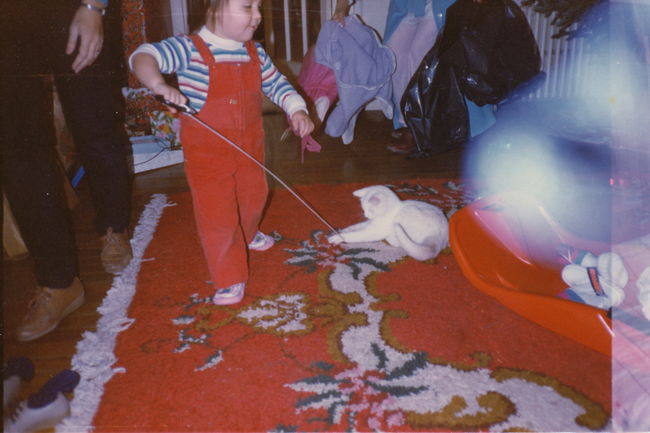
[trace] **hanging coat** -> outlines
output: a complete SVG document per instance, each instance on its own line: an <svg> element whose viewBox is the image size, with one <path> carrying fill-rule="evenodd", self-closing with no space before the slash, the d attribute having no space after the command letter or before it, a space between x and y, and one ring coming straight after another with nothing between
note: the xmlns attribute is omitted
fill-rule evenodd
<svg viewBox="0 0 650 433"><path fill-rule="evenodd" d="M541 60L538 48L526 17L513 0L484 0L480 4L470 0L458 0L446 10L446 21L442 33L431 50L427 53L408 85L401 102L405 120L411 131L419 153L425 155L445 151L466 141L469 133L468 112L465 97L480 106L487 104L496 104L516 88L536 76L540 72Z"/></svg>
<svg viewBox="0 0 650 433"><path fill-rule="evenodd" d="M350 16L345 18L344 26L335 21L326 21L317 38L315 57L316 61L334 70L338 90L339 100L327 119L325 132L332 137L343 137L343 141L347 144L352 141L355 122L359 113L366 104L373 100L378 100L387 119L392 117L391 93L392 91L391 76L395 68L394 56L391 50L382 44L378 36L374 30L361 22L357 16Z"/></svg>
<svg viewBox="0 0 650 433"><path fill-rule="evenodd" d="M320 121L323 121L326 113L338 96L336 78L333 70L315 61L315 46L311 46L304 57L302 64L297 80L300 87L302 89L307 100L313 104Z"/></svg>

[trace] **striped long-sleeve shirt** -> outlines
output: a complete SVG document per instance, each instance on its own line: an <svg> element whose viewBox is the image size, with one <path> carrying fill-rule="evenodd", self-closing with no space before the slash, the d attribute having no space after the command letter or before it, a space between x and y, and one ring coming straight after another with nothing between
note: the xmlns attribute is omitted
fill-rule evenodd
<svg viewBox="0 0 650 433"><path fill-rule="evenodd" d="M156 60L162 74L176 74L180 90L188 97L191 105L199 111L206 101L209 84L209 70L191 39L187 36L182 35L171 37L160 42L143 44L130 56L129 63L135 54L143 52L152 55ZM261 45L255 43L261 64L262 86L262 92L273 102L282 108L290 116L301 109L307 111L305 102L285 76L281 74ZM251 60L243 43L218 37L211 32L204 26L198 34L207 44L216 62L246 62Z"/></svg>

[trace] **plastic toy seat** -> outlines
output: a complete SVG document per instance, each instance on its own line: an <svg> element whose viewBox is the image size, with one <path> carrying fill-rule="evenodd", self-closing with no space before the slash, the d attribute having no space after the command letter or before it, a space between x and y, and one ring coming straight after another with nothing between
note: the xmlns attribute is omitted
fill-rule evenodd
<svg viewBox="0 0 650 433"><path fill-rule="evenodd" d="M609 245L579 239L561 228L545 210L541 203L531 196L517 192L506 192L479 200L457 211L450 219L450 244L454 255L464 274L473 285L517 313L559 334L574 340L611 357L611 321L604 310L563 298L558 296L568 287L561 279L561 270L567 263L560 253L565 245L590 251L597 255L608 249Z"/></svg>

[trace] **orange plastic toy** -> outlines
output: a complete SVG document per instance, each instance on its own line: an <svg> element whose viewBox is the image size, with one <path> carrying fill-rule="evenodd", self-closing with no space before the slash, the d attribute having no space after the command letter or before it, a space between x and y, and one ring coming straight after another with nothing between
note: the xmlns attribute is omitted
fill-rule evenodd
<svg viewBox="0 0 650 433"><path fill-rule="evenodd" d="M506 192L479 200L457 211L450 219L450 246L464 274L472 284L517 313L557 333L572 339L611 357L611 321L603 310L559 297L568 286L561 280L561 270L567 263L560 253L563 244L592 252L597 255L609 249L609 245L580 239L562 229L545 210L541 203L531 196L517 192Z"/></svg>

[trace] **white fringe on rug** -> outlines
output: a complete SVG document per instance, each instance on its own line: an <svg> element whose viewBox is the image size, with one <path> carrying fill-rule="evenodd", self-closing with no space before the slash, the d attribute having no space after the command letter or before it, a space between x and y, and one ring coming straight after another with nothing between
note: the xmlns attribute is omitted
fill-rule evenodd
<svg viewBox="0 0 650 433"><path fill-rule="evenodd" d="M133 252L133 258L123 272L115 277L111 287L98 310L100 315L95 332L83 332L83 338L77 344L76 353L72 359L72 369L80 374L81 380L75 390L71 405L70 415L56 427L56 432L86 432L92 430L92 422L102 397L105 383L116 373L124 372L124 368L113 368L113 364L117 361L114 350L117 335L133 323L134 319L128 318L126 314L136 289L137 278L144 253L153 236L164 208L173 205L167 201L167 196L163 194L154 194L151 200L146 206L133 233L131 241Z"/></svg>

